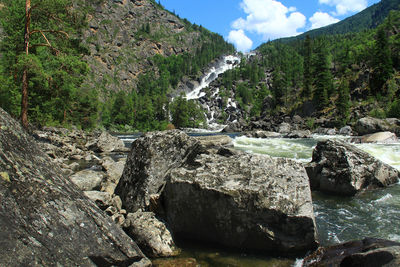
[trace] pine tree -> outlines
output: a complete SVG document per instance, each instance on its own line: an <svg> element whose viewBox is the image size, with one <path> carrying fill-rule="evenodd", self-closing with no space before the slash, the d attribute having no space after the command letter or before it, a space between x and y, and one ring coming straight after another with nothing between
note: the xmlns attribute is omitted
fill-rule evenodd
<svg viewBox="0 0 400 267"><path fill-rule="evenodd" d="M304 62L303 83L303 87L302 96L306 98L307 98L311 97L312 91L312 79L311 62L312 48L311 39L307 34L304 44L305 53L304 58Z"/></svg>
<svg viewBox="0 0 400 267"><path fill-rule="evenodd" d="M25 128L28 124L28 115L38 123L57 122L61 123L67 121L67 117L74 116L73 104L80 100L78 87L83 81L88 70L87 64L82 61L82 53L88 52L80 44L78 37L79 30L84 24L84 14L75 13L70 1L64 0L3 0L4 6L0 12L0 21L5 35L0 45L2 54L1 63L5 67L2 74L6 77L13 77L11 84L12 89L21 87L21 120Z"/></svg>
<svg viewBox="0 0 400 267"><path fill-rule="evenodd" d="M351 105L350 101L349 82L348 80L345 76L342 80L338 90L338 97L336 105L337 108L338 120L342 127L344 125L348 122L350 115L350 105Z"/></svg>
<svg viewBox="0 0 400 267"><path fill-rule="evenodd" d="M331 89L333 87L332 76L330 72L328 56L328 52L324 40L319 45L316 54L316 61L314 65L315 75L314 101L315 101L319 110L323 109L329 104L328 97L328 93Z"/></svg>
<svg viewBox="0 0 400 267"><path fill-rule="evenodd" d="M393 71L391 53L389 46L388 38L386 33L384 27L379 27L376 36L373 58L372 62L373 70L371 77L370 84L372 94L376 95L383 92L382 89L387 80L390 78Z"/></svg>

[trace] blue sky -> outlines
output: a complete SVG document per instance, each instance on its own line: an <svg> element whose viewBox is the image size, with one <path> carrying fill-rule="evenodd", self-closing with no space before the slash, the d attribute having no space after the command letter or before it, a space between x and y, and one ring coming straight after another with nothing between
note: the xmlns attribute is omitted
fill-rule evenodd
<svg viewBox="0 0 400 267"><path fill-rule="evenodd" d="M264 42L278 38L292 36L316 28L328 25L337 22L358 12L379 1L379 0L284 0L160 0L161 4L167 9L176 13L182 18L186 18L193 23L195 23L221 35L228 41L234 44L239 51L248 51L254 49Z"/></svg>

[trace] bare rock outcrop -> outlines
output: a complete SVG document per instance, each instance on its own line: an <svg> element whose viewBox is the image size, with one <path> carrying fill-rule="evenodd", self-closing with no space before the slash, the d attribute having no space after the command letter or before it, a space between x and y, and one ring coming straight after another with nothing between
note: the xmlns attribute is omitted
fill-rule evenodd
<svg viewBox="0 0 400 267"><path fill-rule="evenodd" d="M119 265L150 266L151 262L147 259L134 242L105 214L91 201L68 179L63 175L60 168L52 164L49 158L39 148L34 139L27 135L18 123L7 114L0 108L0 255L0 266L104 266Z"/></svg>

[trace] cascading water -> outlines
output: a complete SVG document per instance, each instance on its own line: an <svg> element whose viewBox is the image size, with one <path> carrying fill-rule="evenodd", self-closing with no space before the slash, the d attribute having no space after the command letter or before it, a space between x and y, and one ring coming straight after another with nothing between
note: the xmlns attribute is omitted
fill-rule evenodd
<svg viewBox="0 0 400 267"><path fill-rule="evenodd" d="M207 95L202 90L208 87L213 81L217 79L220 74L222 74L228 70L232 69L238 66L240 62L240 57L232 55L228 55L230 56L225 56L221 59L213 66L211 67L201 79L201 83L190 92L186 94L186 100L199 99ZM205 102L206 108L208 112L207 117L206 115L207 120L207 124L209 129L218 131L223 129L225 125L220 125L215 122L215 111L211 109L209 103ZM217 88L212 95L211 98L216 99L219 95L219 88Z"/></svg>
<svg viewBox="0 0 400 267"><path fill-rule="evenodd" d="M230 56L225 56L220 60L216 63L216 66L211 67L207 72L201 79L201 81L199 85L190 92L186 94L186 99L189 100L194 99L198 99L204 96L205 94L202 90L210 85L210 83L217 79L219 75L239 65L240 61L240 57L232 55L228 55Z"/></svg>

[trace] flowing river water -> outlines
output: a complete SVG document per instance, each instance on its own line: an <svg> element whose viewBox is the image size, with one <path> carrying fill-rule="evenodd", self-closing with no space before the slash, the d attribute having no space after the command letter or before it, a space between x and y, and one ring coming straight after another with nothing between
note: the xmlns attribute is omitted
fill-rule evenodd
<svg viewBox="0 0 400 267"><path fill-rule="evenodd" d="M323 245L328 245L366 237L374 237L388 239L400 242L400 183L387 188L365 192L354 197L336 197L314 192L313 199L319 242ZM306 163L311 161L313 150L319 140L329 138L349 139L341 136L315 136L310 139L291 139L279 138L261 139L236 136L234 140L234 148L251 153L264 154L274 157L280 157L291 158ZM292 259L272 258L255 255L233 253L216 248L212 248L197 244L182 244L184 248L181 257L189 257L196 258L197 262L202 266L293 266L297 263ZM396 144L357 144L358 147L386 163L400 170L400 143ZM119 136L129 144L135 137L130 136Z"/></svg>

